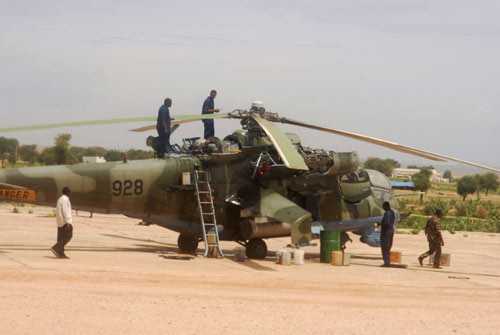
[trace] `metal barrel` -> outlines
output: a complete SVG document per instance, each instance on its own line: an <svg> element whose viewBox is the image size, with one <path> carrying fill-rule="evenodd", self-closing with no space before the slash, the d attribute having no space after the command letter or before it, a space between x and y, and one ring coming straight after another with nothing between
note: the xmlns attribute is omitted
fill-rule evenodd
<svg viewBox="0 0 500 335"><path fill-rule="evenodd" d="M341 250L341 246L340 231L330 231L322 230L320 233L320 262L325 263L331 263L331 255L332 251L337 251Z"/></svg>

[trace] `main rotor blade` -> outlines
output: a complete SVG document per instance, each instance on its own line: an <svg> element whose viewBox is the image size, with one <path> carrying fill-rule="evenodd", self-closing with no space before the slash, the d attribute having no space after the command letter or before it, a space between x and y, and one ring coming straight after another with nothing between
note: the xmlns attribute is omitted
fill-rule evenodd
<svg viewBox="0 0 500 335"><path fill-rule="evenodd" d="M49 129L60 128L76 127L85 126L106 125L126 123L133 123L149 121L154 121L157 119L153 117L135 117L131 118L119 118L100 120L78 121L73 122L57 123L35 125L12 127L0 128L0 133L5 133L27 131L32 131Z"/></svg>
<svg viewBox="0 0 500 335"><path fill-rule="evenodd" d="M500 169L495 168L474 162L467 161L457 158L419 149L412 147L403 145L393 142L373 137L332 128L328 128L309 124L299 121L283 118L282 118L280 122L307 128L332 133L342 136L373 144L401 152L435 161L452 161L467 165L476 167L498 173L500 173Z"/></svg>
<svg viewBox="0 0 500 335"><path fill-rule="evenodd" d="M264 119L257 115L254 115L253 118L265 132L275 147L286 166L291 169L302 170L309 170L303 158L299 153L290 140L279 128L275 127L273 123Z"/></svg>
<svg viewBox="0 0 500 335"><path fill-rule="evenodd" d="M176 115L172 118L171 125L172 127L176 125L198 121L204 120L230 118L230 114L202 114L198 115ZM138 132L143 132L157 129L156 128L156 125L150 125L148 126L132 129L129 131Z"/></svg>

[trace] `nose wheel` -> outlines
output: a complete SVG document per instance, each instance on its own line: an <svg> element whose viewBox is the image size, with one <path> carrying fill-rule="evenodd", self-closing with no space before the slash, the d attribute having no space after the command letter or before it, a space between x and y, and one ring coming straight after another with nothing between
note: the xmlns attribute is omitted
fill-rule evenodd
<svg viewBox="0 0 500 335"><path fill-rule="evenodd" d="M265 259L268 250L265 241L262 239L251 239L245 244L246 250L246 256L251 259Z"/></svg>

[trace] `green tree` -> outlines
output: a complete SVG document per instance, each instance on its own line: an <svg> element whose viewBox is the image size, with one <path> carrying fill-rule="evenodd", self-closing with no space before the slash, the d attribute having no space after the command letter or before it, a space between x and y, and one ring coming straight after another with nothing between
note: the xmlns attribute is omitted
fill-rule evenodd
<svg viewBox="0 0 500 335"><path fill-rule="evenodd" d="M427 192L431 187L431 182L430 180L431 172L425 169L412 176L412 180L415 185L415 189L422 192Z"/></svg>
<svg viewBox="0 0 500 335"><path fill-rule="evenodd" d="M429 170L433 170L435 169L434 166L431 165L427 166L408 165L407 168L410 169L417 169L424 170L422 169Z"/></svg>
<svg viewBox="0 0 500 335"><path fill-rule="evenodd" d="M480 176L480 188L485 191L486 195L488 195L489 191L496 191L499 187L500 185L497 174L490 172L492 173L487 173Z"/></svg>
<svg viewBox="0 0 500 335"><path fill-rule="evenodd" d="M19 145L19 143L17 139L8 138L2 137L0 137L0 156L3 160L3 157L7 157L8 155L8 158L11 163L15 163L17 159L17 149Z"/></svg>
<svg viewBox="0 0 500 335"><path fill-rule="evenodd" d="M154 157L154 155L153 151L149 151L138 149L131 149L126 152L128 160L136 160L149 159Z"/></svg>
<svg viewBox="0 0 500 335"><path fill-rule="evenodd" d="M55 165L56 163L55 151L54 147L49 147L51 148L47 148L42 151L39 157L39 160L42 164L47 165Z"/></svg>
<svg viewBox="0 0 500 335"><path fill-rule="evenodd" d="M106 154L104 156L107 162L108 161L121 161L123 158L123 152L122 152L118 150L115 150L111 149L113 150L108 150Z"/></svg>
<svg viewBox="0 0 500 335"><path fill-rule="evenodd" d="M85 156L85 153L87 149L88 148L76 146L71 146L70 149L70 153L73 159L77 162L82 162L83 160L83 156Z"/></svg>
<svg viewBox="0 0 500 335"><path fill-rule="evenodd" d="M37 149L37 145L21 145L18 150L18 154L21 160L33 164L37 161L38 161L40 155Z"/></svg>
<svg viewBox="0 0 500 335"><path fill-rule="evenodd" d="M394 169L401 166L400 165L397 161L396 161L392 159L387 159L373 158L373 157L367 159L364 164L364 168L369 169L376 170L380 172L389 177L391 176Z"/></svg>
<svg viewBox="0 0 500 335"><path fill-rule="evenodd" d="M57 165L69 164L74 163L75 159L71 156L70 147L71 134L60 134L55 138L54 155L55 161Z"/></svg>
<svg viewBox="0 0 500 335"><path fill-rule="evenodd" d="M476 190L477 200L480 200L480 193L483 189L483 184L484 186L483 179L482 175L478 174L476 174L472 177L475 179L476 185Z"/></svg>
<svg viewBox="0 0 500 335"><path fill-rule="evenodd" d="M474 194L477 190L478 189L477 180L478 179L473 176L464 176L458 181L457 186L457 193L463 198L464 202L469 194Z"/></svg>
<svg viewBox="0 0 500 335"><path fill-rule="evenodd" d="M85 156L90 156L105 157L108 150L102 147L94 146L96 147L90 147L86 148L85 152Z"/></svg>
<svg viewBox="0 0 500 335"><path fill-rule="evenodd" d="M446 170L445 172L444 170L443 177L443 178L447 179L451 182L453 178L452 173L450 170Z"/></svg>
<svg viewBox="0 0 500 335"><path fill-rule="evenodd" d="M393 159L389 158L384 160L386 161L386 162L392 166L394 167L392 168L400 168L401 166L401 164L397 161Z"/></svg>

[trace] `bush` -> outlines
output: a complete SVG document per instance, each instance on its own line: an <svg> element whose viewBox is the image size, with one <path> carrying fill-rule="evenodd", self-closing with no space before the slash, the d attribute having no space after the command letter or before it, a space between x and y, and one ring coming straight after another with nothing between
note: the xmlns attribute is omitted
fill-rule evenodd
<svg viewBox="0 0 500 335"><path fill-rule="evenodd" d="M479 202L477 200L475 201L469 200L471 201L463 202L458 202L455 204L456 214L458 216L472 216L476 213L476 208Z"/></svg>
<svg viewBox="0 0 500 335"><path fill-rule="evenodd" d="M410 215L409 217L402 221L398 224L398 228L405 228L422 230L425 226L427 221L427 217L425 217L414 215Z"/></svg>
<svg viewBox="0 0 500 335"><path fill-rule="evenodd" d="M450 204L447 202L440 199L432 199L424 205L424 214L429 215L433 215L437 209L440 209L443 213L443 215L447 215L448 212L450 208Z"/></svg>
<svg viewBox="0 0 500 335"><path fill-rule="evenodd" d="M487 209L481 206L477 206L476 209L475 214L474 216L479 218L484 219L488 218L488 215L489 213Z"/></svg>
<svg viewBox="0 0 500 335"><path fill-rule="evenodd" d="M476 218L460 217L443 217L441 220L441 227L443 231L448 231L453 234L457 231L489 232L500 232L500 219L495 218L486 220ZM428 219L428 216L410 215L407 219L399 223L398 228L406 228L411 229L411 234L418 234L419 231L424 229Z"/></svg>

